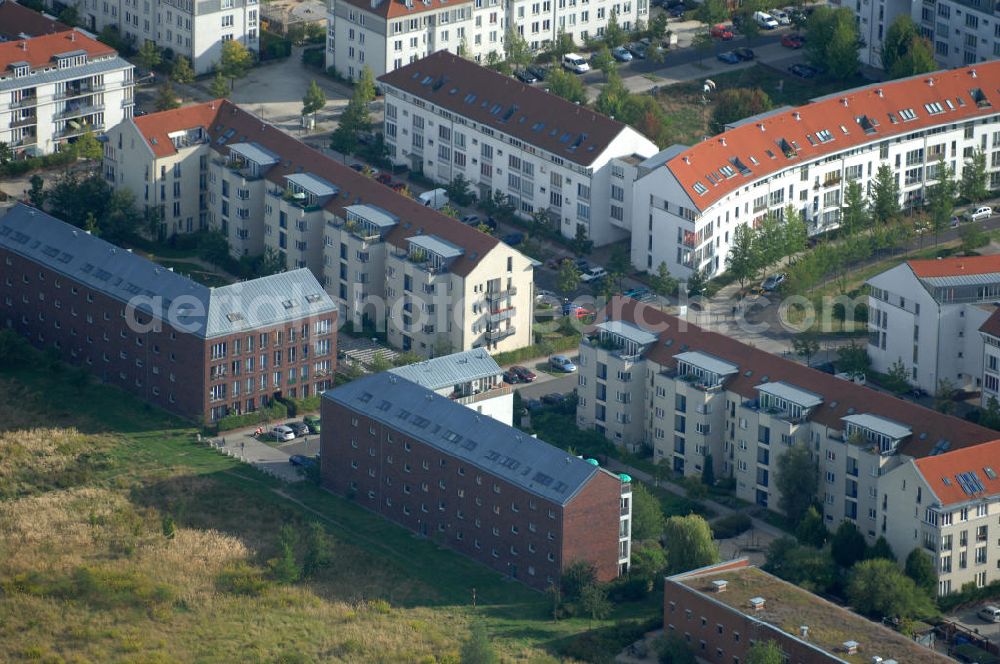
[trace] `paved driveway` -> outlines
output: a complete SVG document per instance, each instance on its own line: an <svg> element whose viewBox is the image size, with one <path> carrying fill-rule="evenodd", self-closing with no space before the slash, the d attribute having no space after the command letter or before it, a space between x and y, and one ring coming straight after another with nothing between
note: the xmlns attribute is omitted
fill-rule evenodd
<svg viewBox="0 0 1000 664"><path fill-rule="evenodd" d="M251 429L238 432L229 432L224 436L217 438L216 446L236 458L257 468L266 473L288 482L297 482L303 479L297 468L289 463L289 456L295 452L290 451L270 445L253 437ZM316 439L318 448L318 435Z"/></svg>

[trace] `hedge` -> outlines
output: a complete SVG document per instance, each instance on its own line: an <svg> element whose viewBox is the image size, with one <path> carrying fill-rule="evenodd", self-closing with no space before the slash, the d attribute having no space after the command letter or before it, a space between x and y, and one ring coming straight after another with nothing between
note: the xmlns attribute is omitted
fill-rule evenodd
<svg viewBox="0 0 1000 664"><path fill-rule="evenodd" d="M40 157L31 157L9 161L0 165L0 176L6 177L22 175L31 171L74 163L77 159L75 151L67 149L62 151Z"/></svg>
<svg viewBox="0 0 1000 664"><path fill-rule="evenodd" d="M287 416L292 417L309 412L318 411L320 407L321 399L321 395L314 395L303 399L285 398L280 401L287 407Z"/></svg>
<svg viewBox="0 0 1000 664"><path fill-rule="evenodd" d="M575 335L544 339L539 343L513 350L494 354L493 359L502 366L516 363L539 357L546 357L552 354L577 349L580 343L580 337Z"/></svg>
<svg viewBox="0 0 1000 664"><path fill-rule="evenodd" d="M276 401L270 406L255 412L238 415L229 415L219 420L216 424L217 431L221 432L251 426L267 420L279 420L288 417L288 410L284 403Z"/></svg>
<svg viewBox="0 0 1000 664"><path fill-rule="evenodd" d="M748 530L752 527L752 519L748 515L741 513L734 513L719 519L710 525L716 539L728 539L739 535Z"/></svg>

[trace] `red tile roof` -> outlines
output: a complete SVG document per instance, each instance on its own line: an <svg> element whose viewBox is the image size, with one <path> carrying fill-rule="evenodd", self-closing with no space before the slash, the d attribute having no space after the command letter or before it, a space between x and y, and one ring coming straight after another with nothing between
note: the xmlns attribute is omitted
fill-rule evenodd
<svg viewBox="0 0 1000 664"><path fill-rule="evenodd" d="M939 125L949 124L970 118L995 114L1000 108L1000 59L968 67L925 74L906 79L878 84L821 98L803 106L744 124L691 147L669 160L666 165L699 209L704 210L727 195L750 182L790 167L857 146ZM736 173L729 177L719 174L722 167L733 167ZM980 106L971 93L979 89L985 104ZM741 174L739 166L730 162L734 157L746 168L747 175ZM786 157L780 144L784 140L793 156ZM693 188L698 183L708 191L700 194ZM829 131L829 137L825 142L816 134ZM912 110L913 119L903 119ZM933 114L926 106L935 105Z"/></svg>
<svg viewBox="0 0 1000 664"><path fill-rule="evenodd" d="M1000 273L1000 255L982 256L957 257L951 258L915 260L906 261L917 278L943 277Z"/></svg>
<svg viewBox="0 0 1000 664"><path fill-rule="evenodd" d="M174 155L177 151L167 134L197 128L209 129L223 104L224 100L219 99L212 101L183 107L134 118L133 121L157 158Z"/></svg>
<svg viewBox="0 0 1000 664"><path fill-rule="evenodd" d="M448 2L448 0L413 0L408 4L403 0L376 0L377 4L373 7L372 0L346 0L347 3L365 11L390 19L403 18L436 9L453 8L466 4L471 5L471 2ZM500 6L496 10L502 14L503 10Z"/></svg>
<svg viewBox="0 0 1000 664"><path fill-rule="evenodd" d="M11 73L8 68L13 63L26 62L33 70L53 63L53 59L56 55L78 51L86 51L90 58L117 54L114 49L75 30L63 32L43 35L26 40L20 39L8 42L0 43L0 75L7 75Z"/></svg>
<svg viewBox="0 0 1000 664"><path fill-rule="evenodd" d="M995 440L990 442L957 450L934 456L917 459L915 463L919 471L943 505L951 505L966 502L976 498L1000 494L1000 440ZM965 482L965 478L960 481L958 475L974 473L980 484L976 485ZM974 492L968 494L963 487L963 483ZM981 486L984 491L976 491Z"/></svg>
<svg viewBox="0 0 1000 664"><path fill-rule="evenodd" d="M22 34L34 37L51 33L62 32L72 29L70 27L58 21L17 3L12 0L0 0L0 38L11 40L18 39Z"/></svg>
<svg viewBox="0 0 1000 664"><path fill-rule="evenodd" d="M465 252L449 266L450 271L463 277L469 274L485 255L502 243L498 239L460 222L395 191L325 155L226 100L221 100L144 116L134 120L140 131L148 131L147 138L162 137L171 148L160 157L174 153L173 146L166 137L166 133L202 126L210 133L212 149L225 154L224 146L231 143L254 142L280 156L281 162L267 170L266 179L285 187L284 176L300 172L312 173L336 185L341 190L326 203L326 209L345 217L344 207L362 202L379 206L401 219L386 236L387 241L400 248L407 248L409 238L419 234L437 236L463 248ZM157 139L157 147L165 141Z"/></svg>
<svg viewBox="0 0 1000 664"><path fill-rule="evenodd" d="M1000 338L1000 308L997 308L984 323L980 326L979 331L980 331L995 337Z"/></svg>
<svg viewBox="0 0 1000 664"><path fill-rule="evenodd" d="M507 134L585 167L590 165L627 126L622 123L537 88L525 84L446 51L440 51L379 77L380 82L401 90L486 126Z"/></svg>
<svg viewBox="0 0 1000 664"><path fill-rule="evenodd" d="M768 382L783 381L818 394L823 398L823 403L815 409L810 419L836 430L843 430L845 424L840 420L847 415L869 413L893 420L911 428L912 435L901 444L900 452L916 457L927 456L940 441L948 440L952 449L973 445L996 438L998 433L962 419L942 414L907 401L851 382L749 346L727 336L709 331L631 299L618 297L613 299L597 320L624 320L632 322L658 335L659 341L646 350L645 357L667 368L675 367L674 356L686 351L702 351L716 356L739 366L739 373L726 380L725 387L749 399L757 399L755 387L761 384L766 376Z"/></svg>

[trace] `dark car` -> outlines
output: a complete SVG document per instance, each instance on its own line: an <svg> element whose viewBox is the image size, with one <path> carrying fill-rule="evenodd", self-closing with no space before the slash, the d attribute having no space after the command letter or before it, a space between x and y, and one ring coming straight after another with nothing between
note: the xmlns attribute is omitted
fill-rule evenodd
<svg viewBox="0 0 1000 664"><path fill-rule="evenodd" d="M670 8L667 13L672 18L679 18L684 15L686 10L685 5L680 4Z"/></svg>
<svg viewBox="0 0 1000 664"><path fill-rule="evenodd" d="M393 181L388 186L396 192L400 192L407 188L406 184L402 182L397 182Z"/></svg>
<svg viewBox="0 0 1000 664"><path fill-rule="evenodd" d="M304 422L287 422L285 425L293 431L296 437L303 436L309 433L309 426Z"/></svg>
<svg viewBox="0 0 1000 664"><path fill-rule="evenodd" d="M380 173L375 176L375 180L380 183L387 186L392 182L392 178L390 174L386 173Z"/></svg>
<svg viewBox="0 0 1000 664"><path fill-rule="evenodd" d="M787 34L781 38L781 45L788 48L796 49L801 48L804 44L804 39L802 36L794 34Z"/></svg>
<svg viewBox="0 0 1000 664"><path fill-rule="evenodd" d="M539 410L543 407L543 403L539 400L535 399L529 399L523 402L525 407L528 411L535 411Z"/></svg>
<svg viewBox="0 0 1000 664"><path fill-rule="evenodd" d="M533 74L527 70L523 70L519 69L514 72L514 76L523 83L530 84L537 82L539 79Z"/></svg>
<svg viewBox="0 0 1000 664"><path fill-rule="evenodd" d="M517 374L511 370L506 370L502 375L503 381L508 384L517 384L521 382Z"/></svg>
<svg viewBox="0 0 1000 664"><path fill-rule="evenodd" d="M489 216L484 220L479 223L486 226L492 231L496 231L498 228L498 224L496 220L493 216Z"/></svg>
<svg viewBox="0 0 1000 664"><path fill-rule="evenodd" d="M799 64L795 64L789 67L790 72L795 75L805 79L810 79L816 76L817 70L809 65Z"/></svg>
<svg viewBox="0 0 1000 664"><path fill-rule="evenodd" d="M317 416L306 415L303 419L304 424L308 427L309 433L316 434L321 432L321 418Z"/></svg>
<svg viewBox="0 0 1000 664"><path fill-rule="evenodd" d="M516 246L520 244L524 241L524 234L519 232L515 232L505 235L502 239L503 242L510 246Z"/></svg>
<svg viewBox="0 0 1000 664"><path fill-rule="evenodd" d="M739 57L732 51L728 51L717 54L717 59L725 63L730 64L736 64L741 61Z"/></svg>
<svg viewBox="0 0 1000 664"><path fill-rule="evenodd" d="M362 172L365 168L363 164L357 162L350 164L350 168L358 172Z"/></svg>
<svg viewBox="0 0 1000 664"><path fill-rule="evenodd" d="M647 55L647 45L640 42L635 42L628 44L627 48L629 53L636 59L646 59Z"/></svg>
<svg viewBox="0 0 1000 664"><path fill-rule="evenodd" d="M735 48L733 52L741 61L749 61L753 60L755 56L754 52L750 49L745 47Z"/></svg>
<svg viewBox="0 0 1000 664"><path fill-rule="evenodd" d="M551 405L556 405L561 403L566 400L566 395L559 393L549 393L541 397L541 401L546 404Z"/></svg>
<svg viewBox="0 0 1000 664"><path fill-rule="evenodd" d="M514 366L510 368L510 372L517 376L520 382L530 383L536 380L536 374L523 366Z"/></svg>
<svg viewBox="0 0 1000 664"><path fill-rule="evenodd" d="M653 294L648 289L642 288L635 288L626 291L622 294L626 297L640 301L648 301L654 299Z"/></svg>
<svg viewBox="0 0 1000 664"><path fill-rule="evenodd" d="M530 74L534 76L538 81L542 81L546 79L547 71L544 67L536 65L531 65L526 68L525 71Z"/></svg>
<svg viewBox="0 0 1000 664"><path fill-rule="evenodd" d="M590 266L587 260L582 258L574 259L574 265L579 271L584 272L588 270Z"/></svg>
<svg viewBox="0 0 1000 664"><path fill-rule="evenodd" d="M310 467L315 466L316 463L315 460L299 454L289 456L289 462L291 465L303 467Z"/></svg>

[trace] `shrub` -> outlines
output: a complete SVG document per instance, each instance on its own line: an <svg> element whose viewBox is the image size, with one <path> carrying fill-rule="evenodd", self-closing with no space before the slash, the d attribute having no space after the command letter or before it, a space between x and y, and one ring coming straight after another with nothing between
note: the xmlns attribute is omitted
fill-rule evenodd
<svg viewBox="0 0 1000 664"><path fill-rule="evenodd" d="M174 594L173 588L164 584L153 583L149 578L134 572L122 572L85 566L74 569L71 582L66 589L69 597L80 599L96 607L109 609L120 607L145 607L172 601Z"/></svg>
<svg viewBox="0 0 1000 664"><path fill-rule="evenodd" d="M302 51L302 63L306 66L321 69L325 66L325 48L309 48Z"/></svg>
<svg viewBox="0 0 1000 664"><path fill-rule="evenodd" d="M714 535L716 539L727 539L735 537L752 528L752 519L748 515L741 513L735 513L721 518L714 522L711 526Z"/></svg>
<svg viewBox="0 0 1000 664"><path fill-rule="evenodd" d="M216 585L219 591L239 595L258 596L264 593L268 586L268 582L264 577L262 571L243 562L239 562L224 569L217 578Z"/></svg>
<svg viewBox="0 0 1000 664"><path fill-rule="evenodd" d="M548 338L543 342L524 347L516 350L497 353L493 355L494 360L502 366L514 364L538 357L545 357L553 353L576 349L581 341L578 335L562 337Z"/></svg>
<svg viewBox="0 0 1000 664"><path fill-rule="evenodd" d="M278 420L288 418L288 410L284 403L276 401L267 408L255 412L238 415L229 415L219 420L216 424L217 431L221 432L250 426L265 420Z"/></svg>

